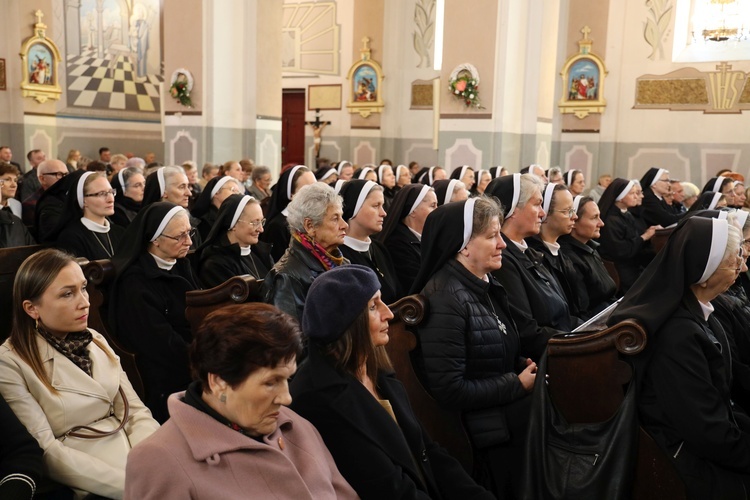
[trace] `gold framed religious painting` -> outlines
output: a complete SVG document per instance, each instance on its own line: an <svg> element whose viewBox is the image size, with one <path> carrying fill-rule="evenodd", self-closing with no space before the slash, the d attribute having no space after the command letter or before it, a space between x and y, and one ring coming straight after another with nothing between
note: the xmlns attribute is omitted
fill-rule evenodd
<svg viewBox="0 0 750 500"><path fill-rule="evenodd" d="M58 67L61 60L59 51L55 43L45 35L47 26L41 21L43 14L38 9L35 13L37 21L34 27L34 35L24 41L21 47L20 56L22 60L22 72L23 78L21 84L22 96L31 97L42 104L48 100L56 100L60 98L62 91L58 82Z"/></svg>
<svg viewBox="0 0 750 500"><path fill-rule="evenodd" d="M606 107L606 101L603 96L604 88L604 78L607 72L603 62L598 56L591 52L592 40L588 38L590 30L586 25L581 31L584 36L579 42L579 53L569 58L564 65L560 74L562 78L562 96L558 104L561 114L571 113L581 120L592 113L603 113Z"/></svg>
<svg viewBox="0 0 750 500"><path fill-rule="evenodd" d="M383 76L381 67L377 62L371 59L371 50L369 46L370 39L364 36L360 60L354 63L350 69L347 78L350 82L348 108L350 113L359 113L363 118L367 118L371 113L379 113L383 111L384 107L381 90Z"/></svg>

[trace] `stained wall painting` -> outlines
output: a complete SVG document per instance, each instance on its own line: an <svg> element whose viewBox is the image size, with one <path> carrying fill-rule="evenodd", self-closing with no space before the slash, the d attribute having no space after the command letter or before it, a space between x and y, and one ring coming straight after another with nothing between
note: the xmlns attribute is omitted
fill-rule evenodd
<svg viewBox="0 0 750 500"><path fill-rule="evenodd" d="M66 2L65 16L66 36L67 101L69 110L101 110L114 111L116 115L126 112L148 113L157 118L160 108L159 84L163 82L161 33L162 29L162 0L80 0Z"/></svg>

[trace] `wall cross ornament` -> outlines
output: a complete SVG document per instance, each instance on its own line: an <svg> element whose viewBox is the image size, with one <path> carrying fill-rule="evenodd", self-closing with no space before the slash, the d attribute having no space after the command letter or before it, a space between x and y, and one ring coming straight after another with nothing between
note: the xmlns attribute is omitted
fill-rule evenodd
<svg viewBox="0 0 750 500"><path fill-rule="evenodd" d="M384 108L381 89L383 77L381 66L375 61L371 59L370 38L366 36L362 38L363 46L360 50L360 59L351 66L347 78L350 83L349 100L347 106L350 113L359 113L363 118L367 118L372 113L381 113Z"/></svg>

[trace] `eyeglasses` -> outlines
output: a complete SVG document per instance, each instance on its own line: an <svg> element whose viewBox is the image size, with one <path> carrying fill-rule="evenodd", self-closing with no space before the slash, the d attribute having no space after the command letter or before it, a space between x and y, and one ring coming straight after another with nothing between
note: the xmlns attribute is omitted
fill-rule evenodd
<svg viewBox="0 0 750 500"><path fill-rule="evenodd" d="M53 176L59 180L68 175L68 172L46 172L41 175L49 176Z"/></svg>
<svg viewBox="0 0 750 500"><path fill-rule="evenodd" d="M266 223L266 219L264 217L263 219L256 221L247 221L240 219L239 218L237 222L241 222L246 224L251 225L255 228L264 227Z"/></svg>
<svg viewBox="0 0 750 500"><path fill-rule="evenodd" d="M561 213L566 214L568 218L572 218L576 213L576 211L572 208L570 209L566 209L554 210L554 212L558 212Z"/></svg>
<svg viewBox="0 0 750 500"><path fill-rule="evenodd" d="M138 183L130 184L126 184L126 187L139 189L145 187L145 184L140 182Z"/></svg>
<svg viewBox="0 0 750 500"><path fill-rule="evenodd" d="M18 182L16 178L13 178L9 179L0 179L0 186L4 186L6 183L11 184L17 184L17 182Z"/></svg>
<svg viewBox="0 0 750 500"><path fill-rule="evenodd" d="M197 233L197 229L193 228L186 232L180 234L176 236L171 236L164 234L159 235L165 237L171 239L180 243L184 243L188 238L193 239Z"/></svg>
<svg viewBox="0 0 750 500"><path fill-rule="evenodd" d="M223 187L219 190L229 189L230 190L232 194L240 194L240 193L239 189L235 186L225 186L227 187Z"/></svg>
<svg viewBox="0 0 750 500"><path fill-rule="evenodd" d="M84 197L97 197L101 199L105 199L108 195L110 195L114 197L116 195L116 191L115 189L112 189L108 190L102 191L94 193L86 194L85 193Z"/></svg>
<svg viewBox="0 0 750 500"><path fill-rule="evenodd" d="M665 182L670 183L674 180L668 178L666 179L659 179L658 182Z"/></svg>

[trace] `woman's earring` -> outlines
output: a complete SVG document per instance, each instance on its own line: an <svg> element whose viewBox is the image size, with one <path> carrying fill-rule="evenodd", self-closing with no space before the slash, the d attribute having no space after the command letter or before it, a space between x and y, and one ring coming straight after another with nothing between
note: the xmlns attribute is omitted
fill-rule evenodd
<svg viewBox="0 0 750 500"><path fill-rule="evenodd" d="M39 318L35 318L35 329L38 330L39 330Z"/></svg>
<svg viewBox="0 0 750 500"><path fill-rule="evenodd" d="M219 398L220 402L225 404L227 399L226 394L227 393L222 393Z"/></svg>

